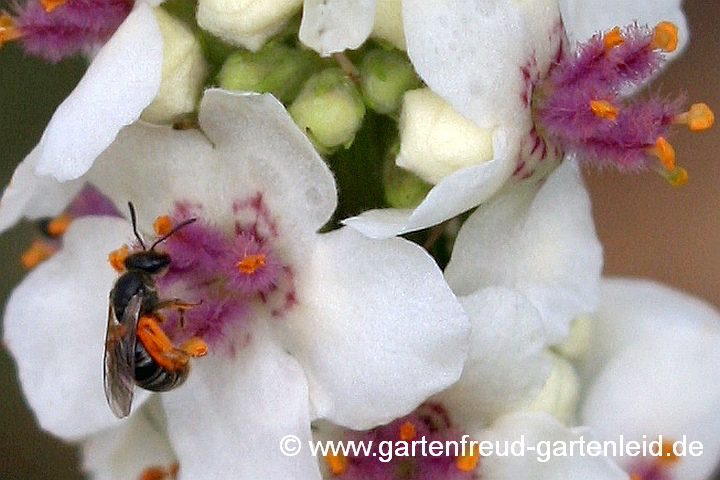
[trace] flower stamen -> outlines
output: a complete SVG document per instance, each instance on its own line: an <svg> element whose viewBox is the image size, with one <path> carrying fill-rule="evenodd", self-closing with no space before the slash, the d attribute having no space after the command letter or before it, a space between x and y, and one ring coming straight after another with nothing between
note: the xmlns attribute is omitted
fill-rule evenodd
<svg viewBox="0 0 720 480"><path fill-rule="evenodd" d="M25 268L30 269L36 266L51 257L56 251L58 249L49 243L42 240L35 240L27 250L21 255L21 262Z"/></svg>
<svg viewBox="0 0 720 480"><path fill-rule="evenodd" d="M0 47L6 42L12 41L22 37L23 35L21 31L13 24L13 20L11 16L7 14L2 14L0 17Z"/></svg>
<svg viewBox="0 0 720 480"><path fill-rule="evenodd" d="M613 48L625 42L625 39L622 34L619 26L616 26L604 35L603 39L605 52L607 52Z"/></svg>
<svg viewBox="0 0 720 480"><path fill-rule="evenodd" d="M62 214L52 219L48 224L47 230L50 235L55 236L59 236L64 234L67 230L73 218L68 214Z"/></svg>
<svg viewBox="0 0 720 480"><path fill-rule="evenodd" d="M125 269L125 265L124 263L129 253L129 248L127 244L124 244L121 248L111 251L108 256L108 260L110 264L118 273L122 273Z"/></svg>
<svg viewBox="0 0 720 480"><path fill-rule="evenodd" d="M246 255L239 261L235 265L237 269L244 273L249 275L254 274L257 270L265 265L265 255L261 253L257 254Z"/></svg>
<svg viewBox="0 0 720 480"><path fill-rule="evenodd" d="M172 227L173 227L171 219L167 214L162 216L158 216L154 222L153 225L154 232L159 236L164 236L168 234L172 231Z"/></svg>
<svg viewBox="0 0 720 480"><path fill-rule="evenodd" d="M200 338L196 337L192 337L192 338L183 343L179 348L189 354L190 356L197 357L206 355L208 351L208 344Z"/></svg>
<svg viewBox="0 0 720 480"><path fill-rule="evenodd" d="M590 100L590 108L595 115L599 117L608 119L613 120L617 117L618 109L609 102L605 100Z"/></svg>
<svg viewBox="0 0 720 480"><path fill-rule="evenodd" d="M407 421L400 426L399 436L402 441L410 441L415 438L417 433L415 425L411 421Z"/></svg>
<svg viewBox="0 0 720 480"><path fill-rule="evenodd" d="M163 467L159 466L154 466L146 468L140 475L137 480L164 480L168 478L175 479L179 470L179 465L176 461L175 463L171 464L167 469Z"/></svg>
<svg viewBox="0 0 720 480"><path fill-rule="evenodd" d="M656 140L655 146L648 149L648 152L659 159L667 170L671 172L676 169L676 155L673 147L664 137L660 136Z"/></svg>
<svg viewBox="0 0 720 480"><path fill-rule="evenodd" d="M686 124L691 131L700 131L708 129L714 124L715 118L714 113L706 103L698 102L700 103L694 103L687 112L684 112L674 117L672 121L673 124Z"/></svg>
<svg viewBox="0 0 720 480"><path fill-rule="evenodd" d="M40 0L44 8L47 13L51 13L54 9L66 3L67 3L68 0Z"/></svg>
<svg viewBox="0 0 720 480"><path fill-rule="evenodd" d="M336 454L329 453L325 458L327 463L330 470L333 475L340 475L346 472L348 465L348 459L342 453Z"/></svg>
<svg viewBox="0 0 720 480"><path fill-rule="evenodd" d="M466 454L462 454L456 457L455 461L455 465L457 469L464 472L468 472L472 471L476 468L478 460L479 454L477 447L477 445L473 445L470 453Z"/></svg>
<svg viewBox="0 0 720 480"><path fill-rule="evenodd" d="M654 49L659 49L667 53L672 52L677 48L677 39L678 27L670 21L662 21L656 25L653 31L650 47Z"/></svg>

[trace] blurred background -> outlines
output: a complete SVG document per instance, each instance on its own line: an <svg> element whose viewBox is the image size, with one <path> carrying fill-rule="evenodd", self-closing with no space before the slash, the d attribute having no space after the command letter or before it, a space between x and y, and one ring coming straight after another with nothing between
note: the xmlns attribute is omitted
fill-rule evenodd
<svg viewBox="0 0 720 480"><path fill-rule="evenodd" d="M657 174L620 175L609 171L587 173L598 233L605 248L605 274L610 275L639 276L657 280L701 297L720 308L720 161L720 125L712 130L696 134L680 131L671 141L677 153L678 164L686 167L690 175L689 183L681 188L672 188ZM52 113L81 77L86 65L82 60L65 61L53 66L25 56L13 45L5 45L0 51L0 143L3 147L0 162L0 185L7 185L15 166L35 145ZM0 350L0 479L40 479L74 480L82 478L75 450L37 429L31 412L27 410L17 382L13 361L4 350ZM693 38L684 56L673 63L650 88L661 93L687 92L688 102L704 101L720 114L720 37L714 29L720 22L720 2L713 0L686 0L685 6ZM0 248L3 252L0 279L0 302L4 305L11 290L24 276L19 257L28 245L29 225L21 225L0 237ZM0 8L8 4L7 0L0 0Z"/></svg>

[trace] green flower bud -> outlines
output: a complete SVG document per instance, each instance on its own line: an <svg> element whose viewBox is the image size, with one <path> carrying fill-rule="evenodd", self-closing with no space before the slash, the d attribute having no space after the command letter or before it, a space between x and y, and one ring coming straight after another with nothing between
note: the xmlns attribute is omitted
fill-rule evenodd
<svg viewBox="0 0 720 480"><path fill-rule="evenodd" d="M424 181L414 174L396 165L395 160L399 149L399 145L395 145L391 150L385 161L383 173L383 185L385 194L385 198L389 206L396 208L413 208L420 204L430 190L432 186Z"/></svg>
<svg viewBox="0 0 720 480"><path fill-rule="evenodd" d="M304 84L300 93L287 109L294 120L322 153L328 153L340 145L347 147L351 145L356 133L360 129L365 113L365 106L358 88L339 68L329 68L314 75Z"/></svg>
<svg viewBox="0 0 720 480"><path fill-rule="evenodd" d="M418 88L421 84L408 58L398 50L388 50L377 48L368 52L363 58L359 68L362 79L362 85L361 90L365 101L370 108L382 114L389 114L399 111L402 104L403 94L408 90Z"/></svg>
<svg viewBox="0 0 720 480"><path fill-rule="evenodd" d="M217 82L223 89L262 92L270 92L285 104L293 100L300 90L304 81L322 65L322 60L313 53L305 50L297 49L278 43L271 43L255 54L245 50L236 52L229 56L226 60L217 76Z"/></svg>

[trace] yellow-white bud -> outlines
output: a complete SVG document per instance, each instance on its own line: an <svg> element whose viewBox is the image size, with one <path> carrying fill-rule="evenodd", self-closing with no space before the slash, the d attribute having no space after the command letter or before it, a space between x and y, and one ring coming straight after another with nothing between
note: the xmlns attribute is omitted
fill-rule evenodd
<svg viewBox="0 0 720 480"><path fill-rule="evenodd" d="M491 160L493 156L492 139L493 130L480 128L455 110L447 102L427 88L405 92L399 124L401 143L400 153L397 160L398 165L415 173L424 180L433 184L437 183L445 177L462 168Z"/></svg>
<svg viewBox="0 0 720 480"><path fill-rule="evenodd" d="M530 406L530 410L543 411L552 415L560 421L567 424L574 418L579 394L579 384L577 375L573 366L565 359L554 353L550 353L552 361L552 371L543 389Z"/></svg>
<svg viewBox="0 0 720 480"><path fill-rule="evenodd" d="M376 7L375 24L371 36L375 38L384 40L401 50L406 50L404 31L402 3L401 0L376 0Z"/></svg>
<svg viewBox="0 0 720 480"><path fill-rule="evenodd" d="M173 121L178 115L193 112L200 97L202 89L208 70L200 44L188 26L157 6L154 13L164 41L162 81L155 99L143 112L141 118L147 121L155 123L164 123Z"/></svg>
<svg viewBox="0 0 720 480"><path fill-rule="evenodd" d="M573 319L570 328L570 335L565 341L553 347L556 352L572 361L578 360L585 356L591 345L593 330L593 321L591 317L586 315L582 315Z"/></svg>
<svg viewBox="0 0 720 480"><path fill-rule="evenodd" d="M303 4L303 0L199 0L197 10L197 21L199 26L228 42L239 45L253 51L258 50L271 37L282 30L290 19L299 12Z"/></svg>

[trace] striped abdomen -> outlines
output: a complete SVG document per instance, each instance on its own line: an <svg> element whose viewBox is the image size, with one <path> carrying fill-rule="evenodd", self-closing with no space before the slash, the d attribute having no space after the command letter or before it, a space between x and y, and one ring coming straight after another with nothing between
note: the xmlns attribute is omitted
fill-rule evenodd
<svg viewBox="0 0 720 480"><path fill-rule="evenodd" d="M182 384L187 378L189 370L188 366L174 371L170 371L160 366L151 356L141 341L137 341L135 345L135 367L134 376L136 384L140 387L147 390L157 392L162 392L170 390Z"/></svg>

